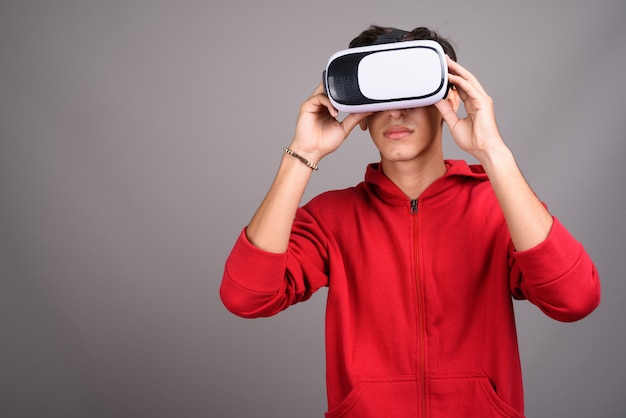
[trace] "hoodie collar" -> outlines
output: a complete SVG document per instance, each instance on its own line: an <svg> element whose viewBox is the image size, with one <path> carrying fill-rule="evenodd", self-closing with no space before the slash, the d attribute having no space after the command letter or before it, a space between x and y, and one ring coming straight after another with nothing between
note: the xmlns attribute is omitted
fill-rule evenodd
<svg viewBox="0 0 626 418"><path fill-rule="evenodd" d="M446 169L446 173L429 185L419 197L420 200L432 197L442 192L456 184L464 178L469 178L484 181L489 180L481 165L469 165L463 160L445 160ZM365 182L373 185L377 193L382 197L389 200L407 202L407 197L382 171L382 167L380 163L373 163L368 165L365 176Z"/></svg>

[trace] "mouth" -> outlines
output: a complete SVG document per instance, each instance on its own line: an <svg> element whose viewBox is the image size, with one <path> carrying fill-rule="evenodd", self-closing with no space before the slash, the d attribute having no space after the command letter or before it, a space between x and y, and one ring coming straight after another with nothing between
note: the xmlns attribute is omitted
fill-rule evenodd
<svg viewBox="0 0 626 418"><path fill-rule="evenodd" d="M384 131L383 134L386 138L393 139L400 139L410 135L413 133L413 130L403 126L391 126Z"/></svg>

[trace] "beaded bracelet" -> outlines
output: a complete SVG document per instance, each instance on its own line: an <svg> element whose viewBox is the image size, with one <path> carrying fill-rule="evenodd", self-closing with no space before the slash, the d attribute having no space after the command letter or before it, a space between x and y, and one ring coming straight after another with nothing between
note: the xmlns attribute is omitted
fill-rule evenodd
<svg viewBox="0 0 626 418"><path fill-rule="evenodd" d="M289 155L294 157L298 159L303 162L303 163L309 167L314 170L318 170L319 167L315 164L286 147L283 147L283 151Z"/></svg>

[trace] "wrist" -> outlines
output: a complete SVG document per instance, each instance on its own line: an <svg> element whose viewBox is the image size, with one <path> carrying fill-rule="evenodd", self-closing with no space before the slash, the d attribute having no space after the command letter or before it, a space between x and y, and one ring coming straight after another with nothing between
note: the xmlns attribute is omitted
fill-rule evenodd
<svg viewBox="0 0 626 418"><path fill-rule="evenodd" d="M283 147L283 151L284 151L286 155L300 161L303 164L316 172L318 169L317 162L309 159L301 154L301 151L297 151L291 148L287 147Z"/></svg>
<svg viewBox="0 0 626 418"><path fill-rule="evenodd" d="M291 144L286 147L294 153L300 156L308 161L312 164L317 165L320 161L322 159L323 155L319 152L314 149L312 150L308 147L300 146L297 142L293 141Z"/></svg>
<svg viewBox="0 0 626 418"><path fill-rule="evenodd" d="M485 167L489 167L498 164L510 162L514 159L512 153L502 140L499 140L496 144L486 148L474 153L474 157Z"/></svg>
<svg viewBox="0 0 626 418"><path fill-rule="evenodd" d="M509 148L505 146L502 146L489 151L482 154L479 161L488 176L492 181L516 175L519 170L513 154Z"/></svg>

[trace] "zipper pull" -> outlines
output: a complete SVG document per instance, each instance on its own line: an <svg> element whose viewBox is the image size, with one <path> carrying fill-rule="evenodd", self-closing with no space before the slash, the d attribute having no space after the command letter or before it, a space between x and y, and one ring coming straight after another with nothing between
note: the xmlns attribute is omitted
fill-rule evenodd
<svg viewBox="0 0 626 418"><path fill-rule="evenodd" d="M411 201L411 214L413 214L414 215L419 213L418 208L418 200L416 199L412 200Z"/></svg>

